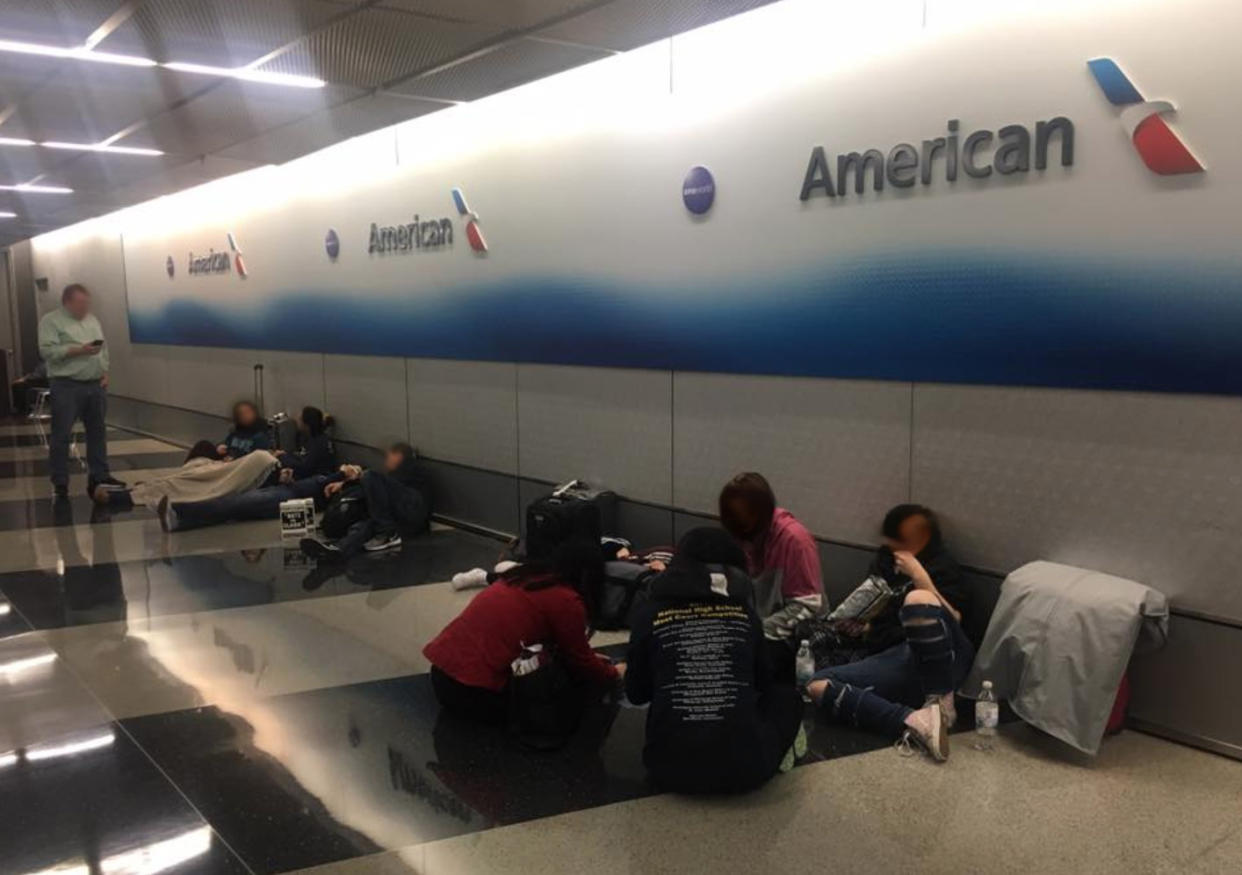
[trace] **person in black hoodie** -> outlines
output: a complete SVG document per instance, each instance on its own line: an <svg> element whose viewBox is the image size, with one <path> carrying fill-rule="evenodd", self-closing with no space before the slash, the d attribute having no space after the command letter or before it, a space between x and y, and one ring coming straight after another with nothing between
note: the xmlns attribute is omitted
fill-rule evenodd
<svg viewBox="0 0 1242 875"><path fill-rule="evenodd" d="M281 451L275 454L282 468L291 471L286 479L299 480L316 475L329 474L337 469L335 449L327 431L333 424L333 419L317 407L305 406L298 420L297 447L293 453Z"/></svg>
<svg viewBox="0 0 1242 875"><path fill-rule="evenodd" d="M688 793L742 792L760 786L779 771L788 771L807 748L802 722L803 702L792 684L772 680L761 622L755 612L753 586L745 571L746 557L725 530L700 527L685 534L666 570L651 582L649 600L633 622L625 680L627 697L635 704L649 703L643 760L654 783L665 790Z"/></svg>
<svg viewBox="0 0 1242 875"><path fill-rule="evenodd" d="M377 552L401 547L401 532L412 534L426 530L430 520L431 506L426 482L413 447L400 441L389 447L382 470L364 470L357 466L347 465L341 467L341 478L325 486L325 496L329 499L352 483L357 483L365 499L367 517L351 525L345 536L335 543L314 538L303 539L300 546L307 555L318 560L342 560L362 551Z"/></svg>

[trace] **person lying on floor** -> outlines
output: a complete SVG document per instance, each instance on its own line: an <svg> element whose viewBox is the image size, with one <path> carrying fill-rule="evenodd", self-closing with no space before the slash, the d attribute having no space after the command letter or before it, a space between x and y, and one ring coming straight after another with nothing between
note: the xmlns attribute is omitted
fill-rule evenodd
<svg viewBox="0 0 1242 875"><path fill-rule="evenodd" d="M264 483L277 468L277 459L266 451L257 451L236 461L219 459L216 446L209 441L199 441L189 452L183 465L171 474L134 484L128 489L117 489L105 486L97 487L91 495L97 504L123 509L137 503L156 510L164 499L180 502L193 502L233 495L254 489Z"/></svg>
<svg viewBox="0 0 1242 875"><path fill-rule="evenodd" d="M649 704L643 760L654 783L661 789L686 793L744 792L759 786L779 772L788 771L806 750L802 700L793 683L773 680L761 622L755 611L753 584L745 572L746 556L725 530L697 527L682 538L666 570L651 581L648 603L640 609L632 628L625 681L627 696L633 704Z"/></svg>
<svg viewBox="0 0 1242 875"><path fill-rule="evenodd" d="M298 427L295 452L279 451L275 454L280 463L282 469L289 469L292 473L287 477L297 480L318 475L330 474L338 469L335 449L327 430L333 426L333 419L318 408L306 405L297 420Z"/></svg>
<svg viewBox="0 0 1242 875"><path fill-rule="evenodd" d="M596 600L589 583L600 579L602 559L598 544L574 541L559 546L552 556L512 566L473 598L461 614L422 650L429 663L433 690L442 707L460 716L491 724L504 724L509 716L509 687L513 664L531 644L548 645L571 677L588 690L605 690L615 687L626 671L624 663L616 664L591 649L587 632ZM565 695L582 696L583 689L569 689Z"/></svg>
<svg viewBox="0 0 1242 875"><path fill-rule="evenodd" d="M306 538L299 543L302 551L312 558L321 561L342 561L363 551L376 552L398 548L402 545L402 533L413 535L426 531L430 523L431 509L430 492L414 447L399 441L388 448L382 470L364 470L354 465L341 466L340 478L325 485L324 496L328 499L346 491L356 491L363 499L366 515L349 525L344 535L337 540Z"/></svg>
<svg viewBox="0 0 1242 875"><path fill-rule="evenodd" d="M881 526L885 544L877 553L870 573L883 579L892 593L876 616L865 623L846 621L845 635L855 637L865 655L868 649L882 648L848 664L830 666L817 672L808 686L808 694L828 719L882 733L898 740L900 749L908 750L911 743L921 746L935 761L943 762L949 755L948 730L956 721L954 690L964 681L974 657L974 648L962 628L963 612L969 610L969 594L958 565L945 548L937 516L923 505L905 504L890 509Z"/></svg>
<svg viewBox="0 0 1242 875"><path fill-rule="evenodd" d="M352 524L337 543L305 538L300 544L303 550L316 558L347 558L363 550L378 551L400 547L400 529L415 533L427 529L431 506L420 488L413 447L402 443L393 445L386 454L384 471L364 470L356 465L342 465L336 474L314 476L253 489L247 492L199 502L162 502L158 509L161 525L169 533L225 523L278 518L281 502L311 497L320 511L344 489L357 490L367 513Z"/></svg>
<svg viewBox="0 0 1242 875"><path fill-rule="evenodd" d="M746 556L748 571L756 583L757 607L763 620L765 637L774 644L769 646L778 675L792 678L795 652L789 639L798 623L821 613L825 605L818 547L810 533L788 510L778 507L772 487L760 473L748 472L737 475L726 484L719 495L719 514L723 526L741 546Z"/></svg>
<svg viewBox="0 0 1242 875"><path fill-rule="evenodd" d="M257 450L272 450L272 440L267 424L255 403L244 400L235 403L232 409L233 426L223 442L217 446L218 455L224 459L239 459Z"/></svg>

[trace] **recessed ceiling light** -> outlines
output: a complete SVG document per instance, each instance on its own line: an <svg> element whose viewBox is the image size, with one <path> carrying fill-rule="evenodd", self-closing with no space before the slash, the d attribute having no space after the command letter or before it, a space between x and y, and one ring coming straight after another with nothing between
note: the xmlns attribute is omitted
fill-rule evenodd
<svg viewBox="0 0 1242 875"><path fill-rule="evenodd" d="M164 154L161 150L149 148L107 145L103 144L82 144L53 141L46 141L38 144L45 147L56 149L101 152L105 153L148 156L160 156Z"/></svg>
<svg viewBox="0 0 1242 875"><path fill-rule="evenodd" d="M306 88L320 88L326 86L324 80L313 77L241 68L228 68L181 62L170 62L162 64L164 68L180 72L219 76L258 83Z"/></svg>
<svg viewBox="0 0 1242 875"><path fill-rule="evenodd" d="M157 65L155 61L142 57L104 52L96 52L84 47L69 48L7 40L0 40L0 52L8 52L124 65L128 66L153 67Z"/></svg>
<svg viewBox="0 0 1242 875"><path fill-rule="evenodd" d="M32 184L18 184L16 185L0 185L0 191L12 191L26 193L68 194L73 193L73 189L64 187L36 185Z"/></svg>
<svg viewBox="0 0 1242 875"><path fill-rule="evenodd" d="M0 145L13 146L22 146L26 147L36 145L33 140L18 138L0 137Z"/></svg>

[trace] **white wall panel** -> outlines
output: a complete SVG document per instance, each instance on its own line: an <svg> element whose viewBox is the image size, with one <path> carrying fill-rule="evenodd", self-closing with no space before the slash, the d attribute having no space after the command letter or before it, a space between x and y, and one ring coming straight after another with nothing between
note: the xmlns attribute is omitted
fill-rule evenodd
<svg viewBox="0 0 1242 875"><path fill-rule="evenodd" d="M804 379L677 373L674 386L674 504L685 509L715 514L720 487L735 473L757 469L770 480L782 505L790 508L815 534L842 540L875 543L881 518L889 507L906 500L908 494L910 385L902 383Z"/></svg>
<svg viewBox="0 0 1242 875"><path fill-rule="evenodd" d="M408 429L405 360L398 358L328 355L323 358L326 395L326 410L336 418L336 434L338 438L381 448L394 440L408 440Z"/></svg>
<svg viewBox="0 0 1242 875"><path fill-rule="evenodd" d="M1167 593L1176 605L1242 620L1242 593L1235 570L1242 561L1238 521L1242 516L1242 399L1055 390L919 385L915 389L913 496L943 512L962 560L1003 572L1032 559L1048 559L1130 577Z"/></svg>
<svg viewBox="0 0 1242 875"><path fill-rule="evenodd" d="M669 372L557 366L519 365L518 374L519 469L521 476L557 482L579 477L606 486L631 499L665 503L671 500L671 380Z"/></svg>
<svg viewBox="0 0 1242 875"><path fill-rule="evenodd" d="M421 454L438 459L512 474L518 472L516 364L427 359L407 359L410 438Z"/></svg>

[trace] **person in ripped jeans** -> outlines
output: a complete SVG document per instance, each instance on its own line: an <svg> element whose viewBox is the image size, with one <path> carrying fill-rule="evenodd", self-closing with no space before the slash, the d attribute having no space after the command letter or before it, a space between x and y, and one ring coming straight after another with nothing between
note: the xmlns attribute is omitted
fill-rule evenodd
<svg viewBox="0 0 1242 875"><path fill-rule="evenodd" d="M889 510L881 527L886 544L877 553L870 574L884 579L893 594L882 612L857 631L861 643L869 640L883 647L856 661L818 670L806 690L828 720L880 732L898 740L899 748L908 751L912 743L922 748L935 760L942 763L949 756L948 728L956 722L954 690L963 682L973 662L974 648L962 627L963 612L969 610L969 593L957 564L945 548L937 518L930 508L908 503Z"/></svg>

